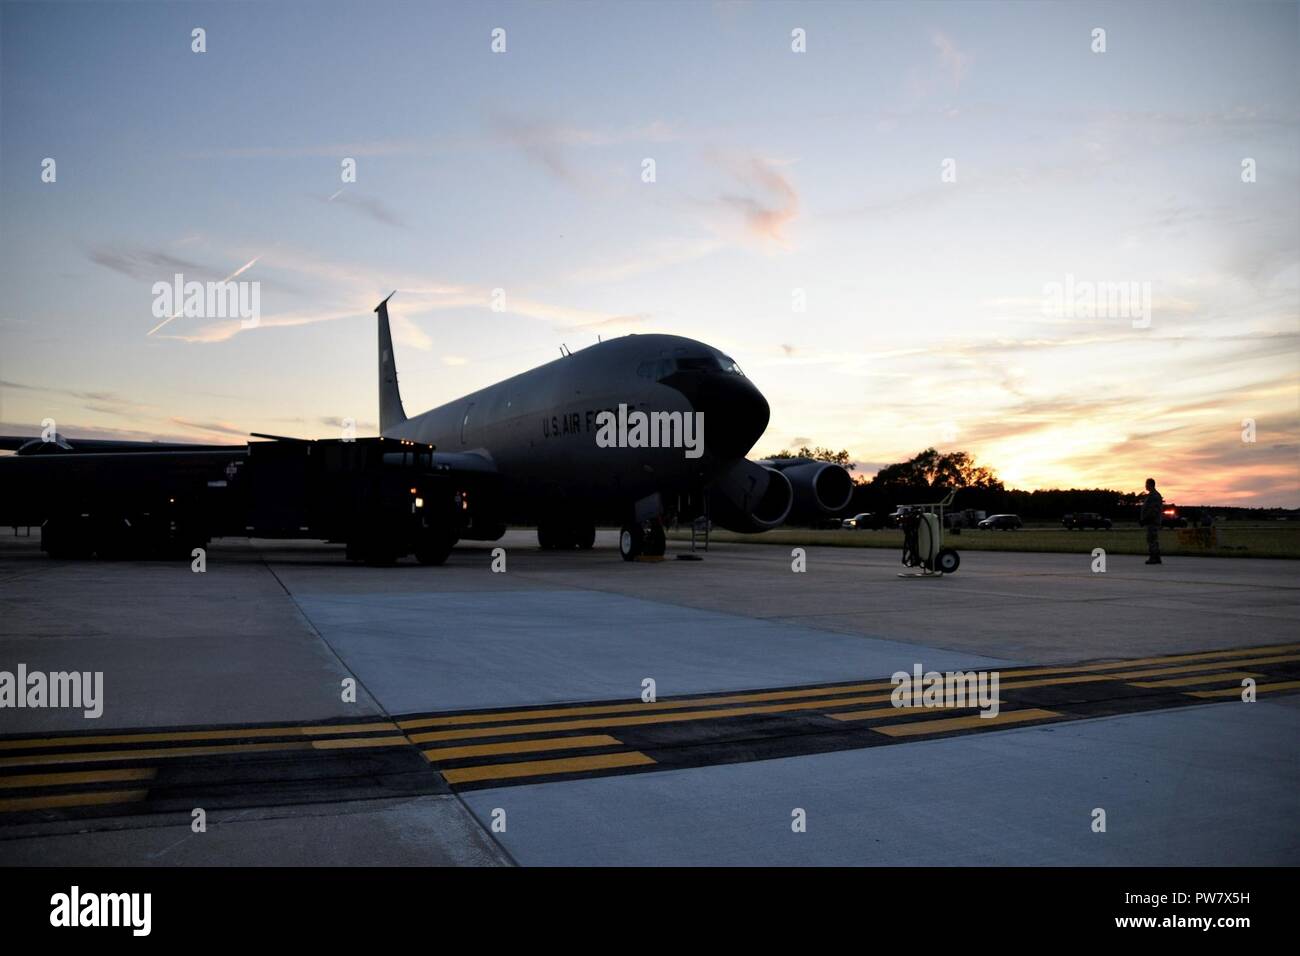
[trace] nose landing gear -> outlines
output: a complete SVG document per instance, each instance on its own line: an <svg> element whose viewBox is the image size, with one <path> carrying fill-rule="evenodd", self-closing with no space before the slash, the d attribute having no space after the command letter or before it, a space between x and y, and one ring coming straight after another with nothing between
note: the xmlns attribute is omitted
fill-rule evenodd
<svg viewBox="0 0 1300 956"><path fill-rule="evenodd" d="M656 518L648 522L634 522L624 525L620 531L619 542L620 556L626 561L633 561L639 558L662 558L666 551L666 533L661 519Z"/></svg>

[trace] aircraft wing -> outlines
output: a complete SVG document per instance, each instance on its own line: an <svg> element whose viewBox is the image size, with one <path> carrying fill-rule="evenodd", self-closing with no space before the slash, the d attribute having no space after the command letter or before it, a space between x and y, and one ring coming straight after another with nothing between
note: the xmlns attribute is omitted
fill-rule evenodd
<svg viewBox="0 0 1300 956"><path fill-rule="evenodd" d="M0 436L0 450L21 451L27 454L74 451L79 453L192 451L231 450L246 447L242 445L225 445L194 443L92 439L73 439L59 434L54 440L47 442L36 436ZM47 449L41 446L52 446Z"/></svg>

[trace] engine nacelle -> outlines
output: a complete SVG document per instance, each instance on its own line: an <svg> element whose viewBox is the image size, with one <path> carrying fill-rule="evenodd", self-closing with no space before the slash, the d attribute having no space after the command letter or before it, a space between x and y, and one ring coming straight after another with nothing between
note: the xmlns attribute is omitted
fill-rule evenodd
<svg viewBox="0 0 1300 956"><path fill-rule="evenodd" d="M853 481L846 469L834 463L799 458L762 461L760 465L778 470L789 480L795 496L788 521L813 520L841 512L849 506L853 492Z"/></svg>
<svg viewBox="0 0 1300 956"><path fill-rule="evenodd" d="M794 503L794 491L791 483L780 470L742 459L722 474L715 482L710 490L709 505L711 519L720 527L740 533L757 533L777 527L785 521Z"/></svg>

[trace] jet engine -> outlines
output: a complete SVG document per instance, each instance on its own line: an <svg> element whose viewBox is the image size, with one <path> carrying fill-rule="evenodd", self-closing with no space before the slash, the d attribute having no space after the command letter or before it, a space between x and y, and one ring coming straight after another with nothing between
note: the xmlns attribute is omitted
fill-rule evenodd
<svg viewBox="0 0 1300 956"><path fill-rule="evenodd" d="M809 521L839 513L849 506L853 492L852 478L846 470L837 464L804 458L762 460L759 465L780 471L789 480L795 497L787 520L796 521Z"/></svg>
<svg viewBox="0 0 1300 956"><path fill-rule="evenodd" d="M717 525L731 531L746 533L762 532L779 526L786 520L794 502L794 490L790 481L780 470L742 459L720 475L711 488L709 500L710 517Z"/></svg>

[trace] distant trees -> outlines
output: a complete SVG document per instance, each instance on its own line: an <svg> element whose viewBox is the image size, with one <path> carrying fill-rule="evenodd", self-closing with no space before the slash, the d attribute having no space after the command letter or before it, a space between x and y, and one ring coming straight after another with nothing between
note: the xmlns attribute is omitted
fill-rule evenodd
<svg viewBox="0 0 1300 956"><path fill-rule="evenodd" d="M1021 491L1007 488L992 468L979 464L971 454L961 451L942 453L928 447L909 460L884 467L869 481L858 485L851 506L852 511L887 512L901 504L938 501L952 490L957 490L954 508L983 510L989 513L1014 513L1033 520L1059 520L1062 514L1073 511L1095 511L1117 520L1125 520L1134 508L1122 493L1106 489Z"/></svg>
<svg viewBox="0 0 1300 956"><path fill-rule="evenodd" d="M785 449L764 457L773 459L788 458L808 458L820 461L825 461L837 464L849 471L856 469L848 450L835 451L820 446L813 448L802 445L796 453Z"/></svg>
<svg viewBox="0 0 1300 956"><path fill-rule="evenodd" d="M914 489L947 489L976 488L1001 491L1004 486L992 469L977 464L973 456L964 451L940 453L932 447L924 450L908 461L889 465L879 471L870 483L878 488L895 487Z"/></svg>
<svg viewBox="0 0 1300 956"><path fill-rule="evenodd" d="M983 510L989 513L1013 513L1030 520L1059 520L1063 514L1071 512L1097 512L1118 521L1135 520L1139 495L1108 489L1046 489L1031 491L1008 489L993 469L977 462L973 455L965 451L941 452L930 446L908 460L884 466L869 479L864 475L856 476L853 497L845 513L872 512L889 512L899 505L938 501L952 490L957 490L954 508ZM852 471L854 464L847 450L802 446L796 451L785 449L766 457L775 458L801 457L836 463Z"/></svg>

